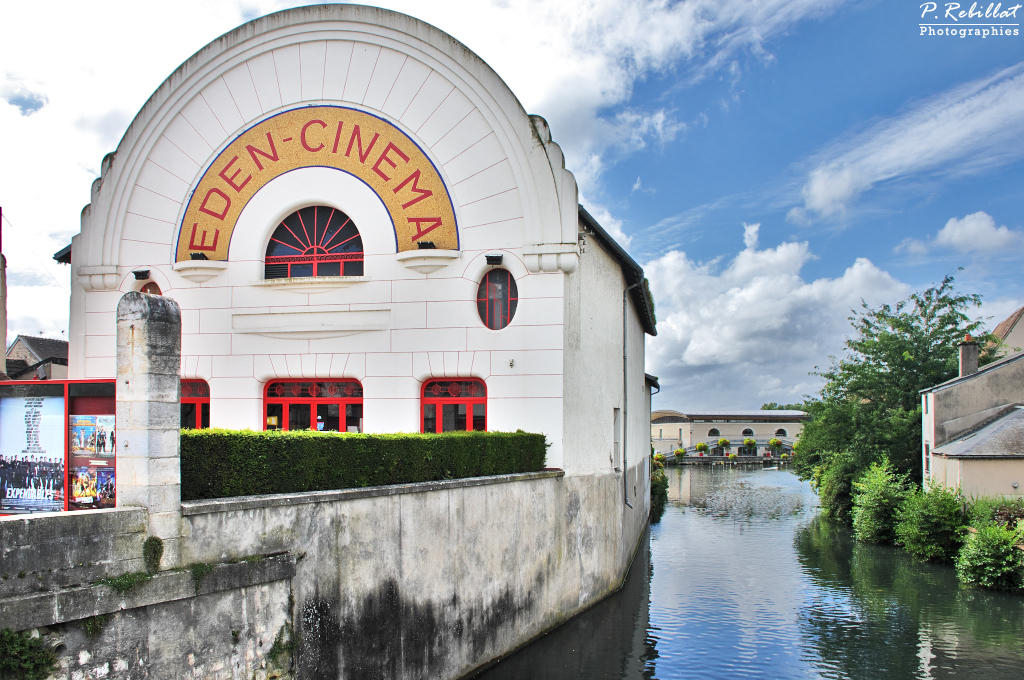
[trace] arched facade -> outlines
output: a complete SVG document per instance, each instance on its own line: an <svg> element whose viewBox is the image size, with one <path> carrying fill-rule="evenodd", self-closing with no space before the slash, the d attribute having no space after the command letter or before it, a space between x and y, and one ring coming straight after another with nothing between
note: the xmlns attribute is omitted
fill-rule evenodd
<svg viewBox="0 0 1024 680"><path fill-rule="evenodd" d="M299 8L263 17L218 38L179 67L153 94L103 165L72 247L71 378L96 378L114 375L115 339L111 313L122 293L139 289L131 271L142 269L182 309L182 378L208 383L212 426L259 429L267 427L267 385L282 381L355 381L362 387L361 428L368 432L419 431L423 426L423 384L444 378L479 381L486 386L486 429L544 431L550 443L548 465L583 472L617 469L612 447L625 435L633 467L646 457L649 409L643 371L643 334L654 332L653 316L639 287L626 290L643 276L639 268L578 205L576 184L543 119L528 115L502 80L480 59L448 35L409 16L359 5L327 5ZM308 206L323 206L351 217L362 241L363 272L348 275L267 277L269 243L283 219ZM494 269L506 270L515 284L515 313L490 324L477 311L481 281ZM620 370L585 376L573 366L613 366L629 346L628 379ZM624 329L618 343L592 343L590 324ZM567 397L584 393L607 395L592 412ZM621 432L610 431L613 409L627 409ZM603 380L603 389L590 391L589 380ZM619 297L629 302L623 320Z"/></svg>

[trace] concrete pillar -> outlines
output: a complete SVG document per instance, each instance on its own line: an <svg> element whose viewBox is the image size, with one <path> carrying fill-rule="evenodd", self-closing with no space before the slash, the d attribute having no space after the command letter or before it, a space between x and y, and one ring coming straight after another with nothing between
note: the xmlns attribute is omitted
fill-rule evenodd
<svg viewBox="0 0 1024 680"><path fill-rule="evenodd" d="M122 297L117 308L116 481L118 506L140 506L149 509L149 534L164 541L162 568L179 567L181 526L180 497L180 398L181 322L179 305L169 298L129 292Z"/></svg>

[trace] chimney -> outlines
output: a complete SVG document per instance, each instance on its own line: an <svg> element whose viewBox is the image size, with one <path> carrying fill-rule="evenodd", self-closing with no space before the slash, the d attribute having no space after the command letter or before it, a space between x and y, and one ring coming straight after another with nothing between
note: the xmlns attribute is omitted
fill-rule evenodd
<svg viewBox="0 0 1024 680"><path fill-rule="evenodd" d="M959 353L959 377L963 377L977 372L979 363L979 344L967 333L963 342L959 343L958 347Z"/></svg>

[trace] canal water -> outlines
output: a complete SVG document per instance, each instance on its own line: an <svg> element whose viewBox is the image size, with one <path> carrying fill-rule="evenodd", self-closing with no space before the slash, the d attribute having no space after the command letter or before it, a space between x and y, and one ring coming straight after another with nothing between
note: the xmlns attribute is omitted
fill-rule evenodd
<svg viewBox="0 0 1024 680"><path fill-rule="evenodd" d="M637 556L623 590L479 676L482 680L739 678L920 679L975 678L994 680L1024 679L1024 597L961 588L951 567L920 564L896 548L856 544L849 535L818 518L817 498L808 486L787 471L718 466L669 468L669 506Z"/></svg>

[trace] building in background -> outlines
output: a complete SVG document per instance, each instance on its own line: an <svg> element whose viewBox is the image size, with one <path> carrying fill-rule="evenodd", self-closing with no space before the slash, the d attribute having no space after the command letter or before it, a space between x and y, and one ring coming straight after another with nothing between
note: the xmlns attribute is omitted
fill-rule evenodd
<svg viewBox="0 0 1024 680"><path fill-rule="evenodd" d="M1002 346L1001 355L1006 355L1018 353L1024 350L1024 306L1014 311L1011 315L996 326L992 333Z"/></svg>
<svg viewBox="0 0 1024 680"><path fill-rule="evenodd" d="M51 379L60 379L68 377L68 342L64 340L27 336L19 334L6 352L6 373L11 380Z"/></svg>
<svg viewBox="0 0 1024 680"><path fill-rule="evenodd" d="M655 452L670 453L680 448L692 454L696 445L702 441L713 448L721 438L728 439L733 452L750 455L767 452L770 439L779 439L782 444L781 450L789 453L809 414L798 410L719 411L705 412L689 411L685 413L671 410L658 410L651 413L651 442ZM756 452L739 450L747 438L756 440Z"/></svg>
<svg viewBox="0 0 1024 680"><path fill-rule="evenodd" d="M969 497L1024 497L1024 354L1019 352L980 368L978 364L978 343L969 340L960 344L960 369L957 377L922 391L922 468L924 481L960 490Z"/></svg>

